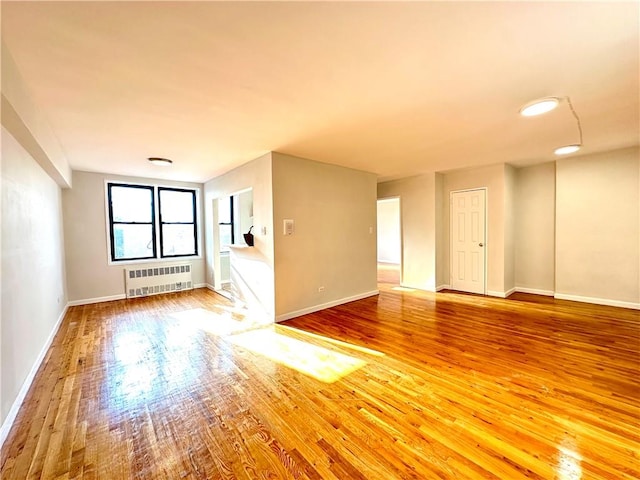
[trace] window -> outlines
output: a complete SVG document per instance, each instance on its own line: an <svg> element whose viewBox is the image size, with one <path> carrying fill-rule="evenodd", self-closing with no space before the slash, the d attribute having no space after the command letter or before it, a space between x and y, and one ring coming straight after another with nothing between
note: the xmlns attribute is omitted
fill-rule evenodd
<svg viewBox="0 0 640 480"><path fill-rule="evenodd" d="M143 185L107 183L107 192L111 261L125 261L198 255L196 208L196 191L194 190Z"/></svg>
<svg viewBox="0 0 640 480"><path fill-rule="evenodd" d="M225 251L228 250L228 246L235 243L234 212L234 207L233 196L219 199L218 204L218 212L219 230L221 251Z"/></svg>
<svg viewBox="0 0 640 480"><path fill-rule="evenodd" d="M169 257L191 255L197 255L196 200L195 191L159 187L160 235L161 257Z"/></svg>

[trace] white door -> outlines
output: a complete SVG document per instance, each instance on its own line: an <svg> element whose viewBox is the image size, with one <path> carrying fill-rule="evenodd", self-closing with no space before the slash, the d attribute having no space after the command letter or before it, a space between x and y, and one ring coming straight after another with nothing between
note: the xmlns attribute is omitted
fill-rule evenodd
<svg viewBox="0 0 640 480"><path fill-rule="evenodd" d="M451 213L451 288L455 290L485 294L485 273L486 243L485 239L486 221L485 209L486 193L483 189L451 193L450 203Z"/></svg>

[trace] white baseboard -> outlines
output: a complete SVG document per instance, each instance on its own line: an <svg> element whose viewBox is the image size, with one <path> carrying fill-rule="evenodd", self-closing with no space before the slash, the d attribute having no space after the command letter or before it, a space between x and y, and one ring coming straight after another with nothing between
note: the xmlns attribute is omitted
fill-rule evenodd
<svg viewBox="0 0 640 480"><path fill-rule="evenodd" d="M553 297L555 293L555 292L551 290L547 290L537 289L525 287L516 287L515 291L521 293L525 293L545 296L549 296Z"/></svg>
<svg viewBox="0 0 640 480"><path fill-rule="evenodd" d="M506 298L510 295L516 291L516 290L517 289L513 288L506 291L491 291L487 290L486 295L496 297L502 298Z"/></svg>
<svg viewBox="0 0 640 480"><path fill-rule="evenodd" d="M125 299L127 295L123 294L114 295L101 297L69 301L67 306L75 306L91 304L111 301Z"/></svg>
<svg viewBox="0 0 640 480"><path fill-rule="evenodd" d="M640 310L640 303L621 301L616 300L581 296L576 295L559 293L555 293L554 298L563 300L567 300L588 303L610 306Z"/></svg>
<svg viewBox="0 0 640 480"><path fill-rule="evenodd" d="M216 290L214 286L214 285L207 283L204 285L210 290L215 292Z"/></svg>
<svg viewBox="0 0 640 480"><path fill-rule="evenodd" d="M126 299L126 294L119 294L115 295L77 300L70 301L67 306L78 306L99 303L111 301L118 300ZM205 283L195 284L193 286L194 289L199 288L209 288L213 290L213 286Z"/></svg>
<svg viewBox="0 0 640 480"><path fill-rule="evenodd" d="M343 304L362 299L379 294L379 290L376 290L364 293L353 296L340 299L299 310L276 316L275 321L280 322L285 321L300 316L322 310Z"/></svg>
<svg viewBox="0 0 640 480"><path fill-rule="evenodd" d="M49 335L37 357L30 371L24 381L21 388L0 428L0 447L2 447L8 435L20 409L40 367L52 343L54 338L57 333L68 310L69 304L67 304L59 316Z"/></svg>
<svg viewBox="0 0 640 480"><path fill-rule="evenodd" d="M443 290L445 290L450 289L450 285L446 284L443 284L436 287L436 292Z"/></svg>

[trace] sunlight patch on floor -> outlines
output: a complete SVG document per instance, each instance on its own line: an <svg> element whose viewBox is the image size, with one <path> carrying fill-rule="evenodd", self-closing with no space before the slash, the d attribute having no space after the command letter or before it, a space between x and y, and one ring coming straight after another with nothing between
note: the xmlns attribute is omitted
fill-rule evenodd
<svg viewBox="0 0 640 480"><path fill-rule="evenodd" d="M282 333L298 334L370 355L383 356L380 352L308 332L259 320L260 317L239 319L236 311L232 308L222 310L218 312L198 308L172 314L171 317L177 320L179 328L184 330L184 334L195 331L203 331L224 338L233 345L241 347L321 381L327 383L332 383L363 367L367 362L360 359L288 336Z"/></svg>
<svg viewBox="0 0 640 480"><path fill-rule="evenodd" d="M290 332L310 337L324 342L328 342L344 348L351 349L363 353L376 356L385 356L385 354L376 350L342 341L303 330L283 325L277 325L277 330L283 330L286 332Z"/></svg>
<svg viewBox="0 0 640 480"><path fill-rule="evenodd" d="M405 292L415 292L416 290L412 288L411 288L399 286L395 287L392 287L392 290L396 291Z"/></svg>
<svg viewBox="0 0 640 480"><path fill-rule="evenodd" d="M196 329L208 332L218 336L230 335L266 326L272 324L247 318L241 319L234 318L236 312L232 309L228 311L218 313L200 308L198 308L172 314L171 316L176 319L186 328Z"/></svg>
<svg viewBox="0 0 640 480"><path fill-rule="evenodd" d="M368 363L363 360L298 340L289 337L278 333L271 329L262 329L231 336L228 340L236 345L261 355L281 364L326 383L332 383L361 368Z"/></svg>

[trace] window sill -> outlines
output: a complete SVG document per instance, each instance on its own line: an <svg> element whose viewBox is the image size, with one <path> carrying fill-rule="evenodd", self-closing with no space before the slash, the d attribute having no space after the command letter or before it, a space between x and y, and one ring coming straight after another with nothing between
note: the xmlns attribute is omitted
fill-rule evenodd
<svg viewBox="0 0 640 480"><path fill-rule="evenodd" d="M129 260L115 261L109 260L108 263L109 266L127 265L146 264L163 264L178 263L182 263L193 260L201 260L203 259L202 255L179 256L168 258L154 258L134 260Z"/></svg>

